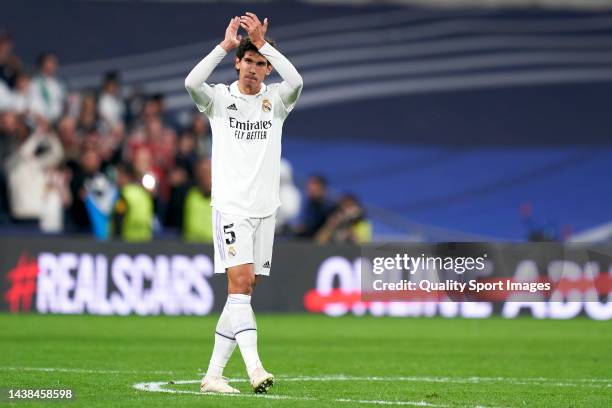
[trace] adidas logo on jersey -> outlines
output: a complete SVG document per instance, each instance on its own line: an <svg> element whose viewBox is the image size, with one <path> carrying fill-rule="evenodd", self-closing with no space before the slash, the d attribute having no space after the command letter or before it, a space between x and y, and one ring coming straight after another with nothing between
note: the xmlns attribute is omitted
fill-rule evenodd
<svg viewBox="0 0 612 408"><path fill-rule="evenodd" d="M270 261L268 261L263 264L263 268L265 268L270 269L271 267Z"/></svg>
<svg viewBox="0 0 612 408"><path fill-rule="evenodd" d="M231 110L233 110L237 111L237 108L235 104L234 103L230 105L225 109Z"/></svg>

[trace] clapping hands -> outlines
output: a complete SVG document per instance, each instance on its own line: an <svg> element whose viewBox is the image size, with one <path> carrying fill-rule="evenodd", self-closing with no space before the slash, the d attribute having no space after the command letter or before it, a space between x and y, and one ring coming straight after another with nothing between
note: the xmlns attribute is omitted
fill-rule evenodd
<svg viewBox="0 0 612 408"><path fill-rule="evenodd" d="M243 36L238 34L239 27L241 27L247 32L252 43L259 48L265 44L265 36L268 26L268 18L264 19L263 24L254 13L246 12L244 16L238 17L236 16L231 19L226 30L224 40L219 45L227 52L238 47Z"/></svg>

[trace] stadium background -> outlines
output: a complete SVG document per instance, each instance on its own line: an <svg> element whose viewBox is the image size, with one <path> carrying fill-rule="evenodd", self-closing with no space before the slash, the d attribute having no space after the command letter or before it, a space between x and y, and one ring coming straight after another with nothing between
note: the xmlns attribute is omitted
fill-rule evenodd
<svg viewBox="0 0 612 408"><path fill-rule="evenodd" d="M581 239L603 228L597 239L606 238L612 191L604 176L610 172L609 132L612 127L606 103L610 90L611 15L607 9L577 8L488 8L468 7L454 9L368 2L360 4L289 2L259 2L256 8L272 20L270 33L301 71L307 84L299 106L285 126L283 153L292 165L295 182L301 191L307 176L317 172L327 177L332 193L352 192L364 203L377 240L457 241L468 240L527 240L529 235L552 240ZM16 53L35 76L35 58L43 51L55 51L59 60L59 75L70 91L99 92L105 72L118 70L122 94L128 99L137 88L142 99L132 98L136 117L143 97L164 94L164 126L175 127L177 137L188 123L193 107L182 85L185 74L217 41L227 16L238 13L245 3L155 2L83 2L51 1L42 3L14 2L4 5L0 25L12 33ZM212 81L232 81L233 75L228 58L213 76ZM130 133L129 122L122 143L138 136ZM170 175L172 166L164 164L162 172ZM78 117L79 100L70 113ZM160 233L174 230L172 224Z"/></svg>
<svg viewBox="0 0 612 408"><path fill-rule="evenodd" d="M470 0L151 1L48 1L5 1L0 6L0 402L6 401L6 388L71 388L77 396L70 406L232 406L426 406L431 407L610 406L612 318L611 171L612 3L601 0ZM277 232L272 277L259 284L254 297L262 358L278 380L270 396L252 398L238 352L224 372L243 393L236 397L201 395L197 389L212 346L212 335L226 294L224 277L212 277L212 248L203 217L187 217L188 193L206 201L210 136L206 123L195 112L182 83L188 71L220 40L229 18L248 9L271 19L270 34L304 77L304 93L284 127L283 223ZM361 295L361 266L367 255L399 248L408 253L488 254L494 265L492 278L553 280L561 298L535 302L454 301L404 302L365 301ZM155 209L146 220L153 236L123 236L107 226L125 221L125 209L116 203L126 162L136 168L136 184L146 187ZM49 51L58 59L57 81L42 85L36 60ZM230 82L235 76L228 57L214 73L213 81ZM66 95L53 101L53 85L65 85ZM19 406L40 406L40 401L21 402ZM142 216L144 206L126 207Z"/></svg>

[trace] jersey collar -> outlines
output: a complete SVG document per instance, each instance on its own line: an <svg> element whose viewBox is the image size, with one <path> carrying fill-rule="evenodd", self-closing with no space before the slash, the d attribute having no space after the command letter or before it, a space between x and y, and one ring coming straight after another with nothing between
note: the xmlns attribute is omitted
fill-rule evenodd
<svg viewBox="0 0 612 408"><path fill-rule="evenodd" d="M267 85L266 84L262 82L262 85L259 92L257 94L253 95L246 95L241 93L238 87L238 81L234 81L230 86L230 93L235 96L238 97L245 99L256 97L258 97L264 93L267 89Z"/></svg>

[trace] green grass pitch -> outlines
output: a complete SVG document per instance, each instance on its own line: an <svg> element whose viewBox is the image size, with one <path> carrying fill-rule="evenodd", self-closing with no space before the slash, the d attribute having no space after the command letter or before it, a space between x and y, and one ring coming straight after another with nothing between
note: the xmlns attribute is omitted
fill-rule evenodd
<svg viewBox="0 0 612 408"><path fill-rule="evenodd" d="M20 402L9 404L17 407L50 405L54 407L329 407L426 406L439 407L612 407L612 324L584 319L564 321L526 319L508 320L498 318L483 320L350 317L337 318L309 315L258 315L260 354L267 369L278 377L276 384L267 396L256 396L250 392L242 360L237 348L225 372L243 393L237 397L198 394L199 380L208 363L217 316L199 317L117 317L12 315L2 314L0 318L0 388L72 388L76 395L75 401L66 402ZM149 391L134 388L139 383L149 387ZM152 392L157 388L174 392Z"/></svg>

